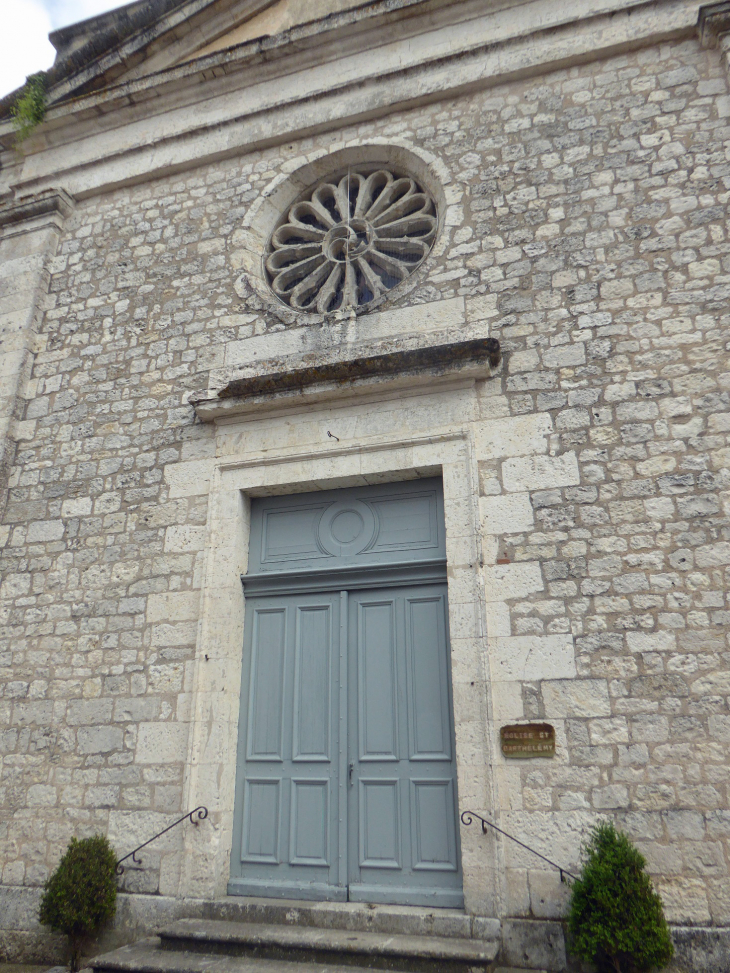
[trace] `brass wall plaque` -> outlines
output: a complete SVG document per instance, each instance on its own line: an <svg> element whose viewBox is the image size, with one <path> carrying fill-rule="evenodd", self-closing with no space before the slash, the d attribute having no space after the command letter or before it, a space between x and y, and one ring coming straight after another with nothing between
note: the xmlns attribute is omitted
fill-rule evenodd
<svg viewBox="0 0 730 973"><path fill-rule="evenodd" d="M554 757L555 753L555 731L552 725L546 723L532 724L507 725L500 728L501 751L506 758Z"/></svg>

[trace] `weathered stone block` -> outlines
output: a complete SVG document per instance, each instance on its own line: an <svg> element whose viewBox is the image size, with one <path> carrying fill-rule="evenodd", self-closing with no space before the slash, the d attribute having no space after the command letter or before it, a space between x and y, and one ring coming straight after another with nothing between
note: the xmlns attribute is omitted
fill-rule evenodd
<svg viewBox="0 0 730 973"><path fill-rule="evenodd" d="M137 742L136 757L138 764L164 764L177 763L184 760L188 736L188 724L172 723L141 723L139 727Z"/></svg>
<svg viewBox="0 0 730 973"><path fill-rule="evenodd" d="M70 726L87 725L100 725L110 722L114 700L108 698L103 699L79 700L69 700L66 712L66 721Z"/></svg>
<svg viewBox="0 0 730 973"><path fill-rule="evenodd" d="M676 634L670 631L659 631L654 633L642 632L628 632L626 638L629 649L633 652L659 652L674 651L676 648Z"/></svg>
<svg viewBox="0 0 730 973"><path fill-rule="evenodd" d="M493 680L510 682L525 680L532 681L566 679L575 676L576 672L572 635L552 635L550 636L525 636L501 637L490 640L490 661Z"/></svg>
<svg viewBox="0 0 730 973"><path fill-rule="evenodd" d="M121 729L111 726L81 726L77 732L77 746L80 753L89 754L106 753L122 749L123 737Z"/></svg>
<svg viewBox="0 0 730 973"><path fill-rule="evenodd" d="M549 414L544 413L535 415L519 416L496 419L477 427L475 446L477 459L484 460L505 456L515 456L547 452L547 442L545 438L552 430L552 420Z"/></svg>
<svg viewBox="0 0 730 973"><path fill-rule="evenodd" d="M529 495L525 494L513 494L480 498L480 510L484 531L497 535L531 530L534 525L534 514Z"/></svg>
<svg viewBox="0 0 730 973"><path fill-rule="evenodd" d="M500 961L511 966L552 971L564 971L566 963L566 954L564 937L562 927L559 923L542 920L518 919L508 919L502 923L502 951L499 957Z"/></svg>
<svg viewBox="0 0 730 973"><path fill-rule="evenodd" d="M64 533L64 522L61 520L50 520L48 521L35 521L29 525L28 529L27 538L27 543L37 543L60 540Z"/></svg>
<svg viewBox="0 0 730 973"><path fill-rule="evenodd" d="M607 682L601 679L577 679L567 680L544 681L542 685L542 693L546 718L586 717L609 716L611 712Z"/></svg>
<svg viewBox="0 0 730 973"><path fill-rule="evenodd" d="M147 621L151 623L162 622L179 622L197 619L199 608L200 594L197 590L187 592L172 592L152 593L147 597L146 612Z"/></svg>
<svg viewBox="0 0 730 973"><path fill-rule="evenodd" d="M530 593L542 590L544 586L540 566L536 563L527 562L523 563L503 565L499 564L484 567L485 591L487 601L503 602L509 599L518 598L523 598Z"/></svg>
<svg viewBox="0 0 730 973"><path fill-rule="evenodd" d="M697 924L701 925L709 922L710 916L707 892L704 883L700 880L687 877L657 879L655 884L662 899L666 916L669 922L678 923Z"/></svg>
<svg viewBox="0 0 730 973"><path fill-rule="evenodd" d="M523 457L505 460L502 467L503 484L506 490L512 492L522 492L526 490L577 485L580 481L577 459L575 453L568 453L563 456L556 457L546 456L537 456Z"/></svg>

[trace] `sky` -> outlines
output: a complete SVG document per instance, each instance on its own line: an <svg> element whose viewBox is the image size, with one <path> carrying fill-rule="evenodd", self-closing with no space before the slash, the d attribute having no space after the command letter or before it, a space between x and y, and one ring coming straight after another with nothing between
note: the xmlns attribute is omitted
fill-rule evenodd
<svg viewBox="0 0 730 973"><path fill-rule="evenodd" d="M3 29L0 33L0 98L23 84L27 75L47 69L54 63L55 51L48 39L48 34L57 28L71 24L122 5L126 0L0 0L3 17Z"/></svg>

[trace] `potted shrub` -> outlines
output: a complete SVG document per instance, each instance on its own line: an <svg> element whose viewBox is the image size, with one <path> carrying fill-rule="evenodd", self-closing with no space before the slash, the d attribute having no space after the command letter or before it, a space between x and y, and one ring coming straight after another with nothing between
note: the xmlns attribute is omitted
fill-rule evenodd
<svg viewBox="0 0 730 973"><path fill-rule="evenodd" d="M581 958L595 963L601 973L633 973L664 968L673 955L674 951L661 900L645 870L646 861L626 835L616 829L613 823L603 822L595 826L584 849L585 861L580 878L573 883L568 922L572 952Z"/></svg>
<svg viewBox="0 0 730 973"><path fill-rule="evenodd" d="M116 854L105 836L97 835L79 840L72 838L66 851L57 868L48 880L40 903L39 922L50 926L53 931L64 933L68 937L69 953L69 968L74 973L78 971L83 948L95 933L114 916L116 907Z"/></svg>

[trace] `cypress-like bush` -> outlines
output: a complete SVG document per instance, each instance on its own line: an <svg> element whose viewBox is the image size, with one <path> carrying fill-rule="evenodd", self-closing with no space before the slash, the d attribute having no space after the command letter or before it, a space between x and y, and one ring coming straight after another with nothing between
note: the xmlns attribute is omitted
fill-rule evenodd
<svg viewBox="0 0 730 973"><path fill-rule="evenodd" d="M633 973L664 968L673 955L674 951L660 898L645 871L646 861L626 835L616 829L612 823L604 822L594 827L584 851L586 857L581 876L573 885L569 916L570 950L582 959L594 962L601 973Z"/></svg>
<svg viewBox="0 0 730 973"><path fill-rule="evenodd" d="M79 840L72 838L66 851L57 868L48 880L40 903L39 922L50 926L52 930L66 934L69 945L69 968L74 973L78 972L81 952L87 940L115 915L116 905L115 853L105 836L97 835Z"/></svg>

